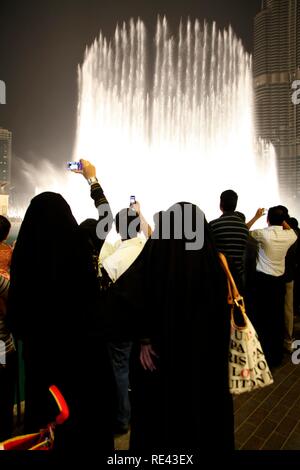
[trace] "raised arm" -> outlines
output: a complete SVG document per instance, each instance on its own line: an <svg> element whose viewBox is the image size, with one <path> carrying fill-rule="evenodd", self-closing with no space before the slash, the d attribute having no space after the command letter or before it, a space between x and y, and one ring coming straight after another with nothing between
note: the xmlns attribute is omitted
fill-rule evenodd
<svg viewBox="0 0 300 470"><path fill-rule="evenodd" d="M104 243L105 239L109 232L112 226L113 222L113 217L111 209L108 201L98 180L96 176L96 169L94 165L88 161L83 159L79 159L82 164L82 170L72 170L76 173L81 173L90 185L91 189L91 197L94 201L95 207L97 208L99 216L98 218L97 233L98 238Z"/></svg>
<svg viewBox="0 0 300 470"><path fill-rule="evenodd" d="M258 208L256 213L254 217L249 221L246 224L248 228L249 230L255 222L265 214L266 210L267 209L262 208Z"/></svg>
<svg viewBox="0 0 300 470"><path fill-rule="evenodd" d="M150 238L153 232L151 227L146 220L143 215L141 211L139 202L137 201L136 203L132 205L132 207L136 212L139 216L140 219L141 229L144 234L146 238Z"/></svg>

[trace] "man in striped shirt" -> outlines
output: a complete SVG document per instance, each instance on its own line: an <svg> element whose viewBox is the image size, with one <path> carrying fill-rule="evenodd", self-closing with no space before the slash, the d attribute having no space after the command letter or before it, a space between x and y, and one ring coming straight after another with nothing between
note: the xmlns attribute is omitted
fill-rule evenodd
<svg viewBox="0 0 300 470"><path fill-rule="evenodd" d="M224 253L228 261L229 266L239 289L243 292L244 284L244 277L245 265L244 261L247 241L249 236L249 230L245 222L241 213L234 212L237 206L238 196L233 190L227 190L222 192L220 198L220 208L223 214L217 219L210 222L210 226L215 242L218 251Z"/></svg>

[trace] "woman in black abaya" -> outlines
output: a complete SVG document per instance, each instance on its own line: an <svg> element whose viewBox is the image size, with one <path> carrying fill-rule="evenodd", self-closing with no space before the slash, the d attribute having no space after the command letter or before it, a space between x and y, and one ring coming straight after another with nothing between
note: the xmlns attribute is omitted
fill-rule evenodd
<svg viewBox="0 0 300 470"><path fill-rule="evenodd" d="M133 356L131 374L132 417L130 449L136 452L152 452L158 450L165 452L172 450L207 453L233 450L233 408L228 386L228 355L230 324L230 317L227 302L227 284L225 275L221 267L204 215L197 206L186 203L178 203L177 209L193 215L179 220L173 217L174 205L165 213L160 213L159 220L164 223L155 229L154 235L146 244L140 260L146 276L143 304L141 309L140 336L143 340L142 349ZM203 247L195 250L187 248L188 236L192 230L191 220L199 238L202 229L204 237ZM176 240L175 232L181 228L184 234ZM166 221L170 228L170 237L166 236Z"/></svg>
<svg viewBox="0 0 300 470"><path fill-rule="evenodd" d="M70 410L70 419L56 430L55 448L67 450L92 448L95 443L105 452L113 449L112 419L110 414L112 395L112 379L109 360L99 326L99 318L101 311L99 307L98 286L87 244L67 203L60 194L45 192L33 198L23 220L13 254L8 306L8 318L12 333L23 342L23 352L25 368L25 432L36 432L47 424L59 411L52 407L52 398L48 390L51 384L57 385L68 403ZM101 387L97 385L96 377L101 381ZM99 429L100 419L102 424Z"/></svg>

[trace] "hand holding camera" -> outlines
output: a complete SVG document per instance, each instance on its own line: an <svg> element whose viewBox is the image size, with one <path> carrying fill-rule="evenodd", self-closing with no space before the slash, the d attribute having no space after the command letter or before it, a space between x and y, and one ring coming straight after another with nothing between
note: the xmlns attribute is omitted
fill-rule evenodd
<svg viewBox="0 0 300 470"><path fill-rule="evenodd" d="M95 166L88 161L80 158L79 162L68 162L67 164L67 168L75 173L79 173L83 175L86 180L90 180L92 178L96 178L96 170Z"/></svg>
<svg viewBox="0 0 300 470"><path fill-rule="evenodd" d="M257 219L263 216L264 215L266 215L267 211L267 209L263 208L259 208L258 210L257 208L256 216L255 216Z"/></svg>
<svg viewBox="0 0 300 470"><path fill-rule="evenodd" d="M140 215L140 205L138 201L136 201L135 196L131 196L130 199L130 208L134 210L137 214L138 215Z"/></svg>
<svg viewBox="0 0 300 470"><path fill-rule="evenodd" d="M75 162L70 161L68 162L67 163L67 169L75 172L80 172L82 169L82 164L79 160L79 162L73 161Z"/></svg>

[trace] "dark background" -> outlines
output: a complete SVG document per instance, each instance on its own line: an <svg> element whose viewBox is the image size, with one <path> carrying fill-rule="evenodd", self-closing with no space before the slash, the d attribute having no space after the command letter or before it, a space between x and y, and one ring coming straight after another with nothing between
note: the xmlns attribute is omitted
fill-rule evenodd
<svg viewBox="0 0 300 470"><path fill-rule="evenodd" d="M76 128L77 86L77 65L82 62L85 48L97 37L101 28L104 35L111 36L117 24L134 17L144 19L149 35L154 31L157 16L166 14L172 32L176 33L180 19L186 20L188 16L192 19L196 18L216 21L219 27L225 27L231 24L237 36L241 38L247 51L252 52L253 42L253 18L260 8L261 0L82 0L6 0L0 0L0 79L6 82L6 105L0 105L0 126L13 131L13 154L26 161L33 162L38 158L45 158L54 163L69 160L72 154Z"/></svg>

